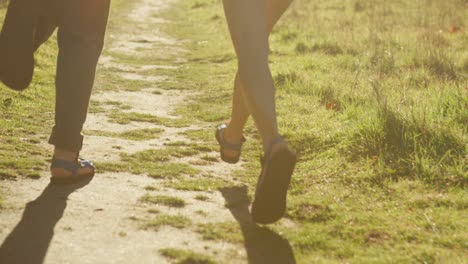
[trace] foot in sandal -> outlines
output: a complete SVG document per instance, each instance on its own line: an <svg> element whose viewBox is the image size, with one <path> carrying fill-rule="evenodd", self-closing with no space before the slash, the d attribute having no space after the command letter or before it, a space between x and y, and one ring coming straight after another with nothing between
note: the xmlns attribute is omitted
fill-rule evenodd
<svg viewBox="0 0 468 264"><path fill-rule="evenodd" d="M227 124L222 124L217 127L216 131L215 136L220 146L220 151L221 159L226 162L232 164L234 164L238 162L240 158L241 150L243 144L246 140L242 135L241 138L239 142L237 143L232 143L226 139L225 134L227 128Z"/></svg>
<svg viewBox="0 0 468 264"><path fill-rule="evenodd" d="M262 170L258 180L254 201L252 205L251 212L252 217L255 222L261 224L270 224L275 222L282 218L286 209L286 204L287 192L295 166L297 160L296 155L282 139L274 144L271 149L261 160Z"/></svg>
<svg viewBox="0 0 468 264"><path fill-rule="evenodd" d="M70 152L61 150L56 150L53 157L51 165L51 182L58 184L71 184L85 180L89 180L93 177L95 172L95 168L93 163L87 160L79 158L77 153Z"/></svg>

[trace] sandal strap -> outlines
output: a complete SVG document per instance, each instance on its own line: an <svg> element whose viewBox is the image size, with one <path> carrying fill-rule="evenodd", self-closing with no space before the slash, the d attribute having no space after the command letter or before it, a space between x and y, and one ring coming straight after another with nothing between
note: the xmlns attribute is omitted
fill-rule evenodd
<svg viewBox="0 0 468 264"><path fill-rule="evenodd" d="M74 162L72 162L64 160L60 160L53 158L51 166L51 169L59 168L62 169L69 171L72 175L70 176L74 177L78 177L79 176L78 172L80 167L80 165Z"/></svg>
<svg viewBox="0 0 468 264"><path fill-rule="evenodd" d="M95 168L94 163L90 161L85 159L79 158L79 165L77 165L81 168L92 168L94 170Z"/></svg>
<svg viewBox="0 0 468 264"><path fill-rule="evenodd" d="M233 144L228 142L224 139L224 131L227 127L227 125L226 124L222 124L217 127L217 129L219 142L222 148L239 152L241 149L243 144L246 140L244 136L242 136L241 142L237 144Z"/></svg>
<svg viewBox="0 0 468 264"><path fill-rule="evenodd" d="M80 163L80 167L83 168L90 168L93 170L93 174L96 169L94 166L94 163L90 161L85 159L79 158L78 160Z"/></svg>

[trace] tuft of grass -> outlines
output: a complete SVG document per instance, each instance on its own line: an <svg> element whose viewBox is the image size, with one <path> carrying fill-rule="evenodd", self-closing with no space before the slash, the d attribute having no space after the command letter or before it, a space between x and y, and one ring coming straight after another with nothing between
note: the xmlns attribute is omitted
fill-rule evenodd
<svg viewBox="0 0 468 264"><path fill-rule="evenodd" d="M184 163L166 162L162 162L158 161L154 162L146 161L142 163L138 162L138 160L132 160L128 162L98 162L96 166L100 171L121 172L123 171L130 172L134 174L146 174L150 177L157 179L172 179L179 178L183 176L193 176L198 174L199 170L192 167Z"/></svg>
<svg viewBox="0 0 468 264"><path fill-rule="evenodd" d="M119 90L133 92L138 92L153 86L155 85L152 81L144 80L137 80L124 78L123 76L114 72L113 69L102 69L99 74L102 78L106 80L105 83L100 83L96 90L104 92L111 90ZM117 58L121 56L116 56ZM113 54L114 56L117 54Z"/></svg>
<svg viewBox="0 0 468 264"><path fill-rule="evenodd" d="M178 197L169 196L163 195L152 196L147 194L140 198L140 201L143 202L152 204L163 205L171 207L180 208L185 207L186 203L184 200Z"/></svg>
<svg viewBox="0 0 468 264"><path fill-rule="evenodd" d="M186 217L179 215L168 215L160 214L155 216L155 218L144 220L143 228L146 229L152 229L157 231L160 227L165 226L170 226L179 229L188 228L191 224L191 220Z"/></svg>
<svg viewBox="0 0 468 264"><path fill-rule="evenodd" d="M444 128L432 129L425 124L425 120L420 117L413 115L411 119L406 118L399 113L383 106L375 115L371 115L367 122L363 122L360 128L354 136L354 141L349 147L355 151L351 155L359 154L376 158L376 171L383 177L417 177L425 181L432 183L451 185L458 184L464 186L468 183L459 168L460 162L466 154L464 140L449 130ZM451 175L445 178L441 175Z"/></svg>
<svg viewBox="0 0 468 264"><path fill-rule="evenodd" d="M176 119L166 118L155 116L150 114L146 114L133 112L120 112L116 111L109 114L108 116L111 122L122 124L128 124L132 122L145 122L168 127L186 127L191 125L190 121L186 119Z"/></svg>
<svg viewBox="0 0 468 264"><path fill-rule="evenodd" d="M153 186L148 186L150 185L146 186L143 188L147 191L158 191L159 189L160 188Z"/></svg>
<svg viewBox="0 0 468 264"><path fill-rule="evenodd" d="M179 179L179 180L166 183L165 186L171 188L178 190L195 191L205 191L212 192L228 185L230 181L225 181L220 179L208 176L203 177L205 178L189 179Z"/></svg>
<svg viewBox="0 0 468 264"><path fill-rule="evenodd" d="M270 231L282 234L292 247L298 263L335 262L459 262L467 251L459 230L464 230L464 219L457 208L463 207L460 197L466 196L467 95L465 87L466 63L464 33L447 31L448 25L468 23L458 1L449 4L443 1L414 1L354 0L344 4L339 1L315 1L300 0L294 1L270 36L270 65L276 86L278 121L281 133L297 152L299 159L289 192L287 218L294 223L294 229L275 225ZM233 81L237 68L231 41L224 22L222 7L208 0L190 0L179 3L169 14L173 17L185 17L190 19L166 26L168 31L186 39L187 62L174 72L174 87L183 87L196 92L196 96L175 112L185 118L202 122L213 129L220 122L229 119ZM253 194L260 169L258 157L261 152L255 127L249 122L244 133L249 139L242 149L243 168L235 171L223 187L233 180L247 185L249 194ZM196 129L181 133L188 139L218 151L212 130ZM204 190L205 184L189 178L165 185L183 190ZM220 234L233 233L241 237L241 229L216 232L219 227L211 226L202 231L208 236L225 240ZM421 198L421 194L447 197L437 202ZM204 3L192 10L194 3Z"/></svg>
<svg viewBox="0 0 468 264"><path fill-rule="evenodd" d="M195 211L195 213L201 216L206 217L209 215L208 213L202 210L199 210Z"/></svg>
<svg viewBox="0 0 468 264"><path fill-rule="evenodd" d="M213 135L208 133L207 133L206 129L197 129L193 130L186 130L182 132L178 133L185 136L189 139L193 141L210 141L213 139Z"/></svg>
<svg viewBox="0 0 468 264"><path fill-rule="evenodd" d="M295 49L297 53L302 54L316 52L321 52L328 55L334 56L339 55L344 53L343 49L336 43L333 43L326 41L318 43L314 43L313 45L308 45L303 42L298 42Z"/></svg>
<svg viewBox="0 0 468 264"><path fill-rule="evenodd" d="M195 199L201 201L208 201L209 199L209 197L205 195L201 194L199 194L195 196Z"/></svg>
<svg viewBox="0 0 468 264"><path fill-rule="evenodd" d="M449 58L450 54L447 49L450 45L450 41L440 33L423 33L417 41L421 48L416 51L413 56L413 65L418 68L424 68L428 70L430 74L431 74L437 78L446 78L450 80L456 80L458 77L458 71L453 58Z"/></svg>
<svg viewBox="0 0 468 264"><path fill-rule="evenodd" d="M129 105L119 101L106 101L104 102L103 103L103 104L113 106L119 109L124 110L129 110L133 108Z"/></svg>
<svg viewBox="0 0 468 264"><path fill-rule="evenodd" d="M117 172L127 171L136 174L148 174L150 177L159 179L164 178L168 179L177 178L184 176L194 176L198 174L199 170L185 163L175 162L171 162L172 157L182 157L195 154L194 152L186 149L172 148L165 148L167 149L141 151L133 154L122 153L120 162L97 163L98 170Z"/></svg>
<svg viewBox="0 0 468 264"><path fill-rule="evenodd" d="M40 172L32 172L28 174L27 173L26 177L32 179L40 179L41 175Z"/></svg>
<svg viewBox="0 0 468 264"><path fill-rule="evenodd" d="M157 209L148 209L148 213L153 214L158 214L161 212Z"/></svg>
<svg viewBox="0 0 468 264"><path fill-rule="evenodd" d="M223 222L219 223L197 224L196 232L202 236L203 239L208 240L223 241L227 241L231 243L241 244L244 240L241 230L237 222Z"/></svg>
<svg viewBox="0 0 468 264"><path fill-rule="evenodd" d="M208 256L198 253L196 253L192 251L172 248L165 248L158 251L165 257L172 260L173 261L178 264L212 264L217 263Z"/></svg>
<svg viewBox="0 0 468 264"><path fill-rule="evenodd" d="M190 146L190 143L189 142L181 141L172 141L170 142L164 143L165 146L180 147L185 147Z"/></svg>
<svg viewBox="0 0 468 264"><path fill-rule="evenodd" d="M293 206L293 209L288 212L287 216L295 220L311 222L325 222L336 217L334 213L330 207L323 205L317 204L313 204L309 202L304 202L306 203L301 203Z"/></svg>
<svg viewBox="0 0 468 264"><path fill-rule="evenodd" d="M101 103L100 103L96 101L91 101L89 107L88 112L91 113L104 113L106 108L102 107Z"/></svg>
<svg viewBox="0 0 468 264"><path fill-rule="evenodd" d="M101 136L108 137L112 137L125 139L139 141L144 141L152 139L158 138L163 131L164 133L164 130L160 128L153 128L149 129L143 129L127 131L118 133L101 131L89 130L82 132L86 135Z"/></svg>

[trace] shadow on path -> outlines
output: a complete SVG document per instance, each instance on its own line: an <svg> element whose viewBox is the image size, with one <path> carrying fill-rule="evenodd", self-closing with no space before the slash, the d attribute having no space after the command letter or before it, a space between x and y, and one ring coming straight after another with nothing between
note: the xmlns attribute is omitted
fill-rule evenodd
<svg viewBox="0 0 468 264"><path fill-rule="evenodd" d="M76 190L87 185L90 180L75 184L63 186L49 184L43 191L40 196L33 201L27 203L21 220L14 229L8 236L0 247L0 263L21 264L25 263L30 264L43 263L50 243L54 234L54 228L56 224L62 217L66 207L68 196Z"/></svg>
<svg viewBox="0 0 468 264"><path fill-rule="evenodd" d="M268 228L266 227L261 227L252 221L248 207L249 203L247 192L247 187L243 186L244 187L238 187L224 188L220 190L227 203L232 214L239 223L244 237L244 242L249 263L254 264L295 264L296 262L292 248L287 240Z"/></svg>

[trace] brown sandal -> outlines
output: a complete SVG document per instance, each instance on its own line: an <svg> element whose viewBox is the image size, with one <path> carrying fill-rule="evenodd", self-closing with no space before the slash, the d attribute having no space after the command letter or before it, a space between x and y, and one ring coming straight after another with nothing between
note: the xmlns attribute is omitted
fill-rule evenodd
<svg viewBox="0 0 468 264"><path fill-rule="evenodd" d="M224 132L227 127L227 125L226 124L222 124L217 127L216 131L215 136L220 146L220 151L221 159L226 162L231 164L235 164L236 163L240 160L241 150L242 146L246 140L245 137L242 136L241 142L238 144L232 144L227 142L224 138ZM227 156L224 154L224 150L230 150L235 151L240 153L235 157Z"/></svg>
<svg viewBox="0 0 468 264"><path fill-rule="evenodd" d="M79 158L78 163L74 162L56 159L54 158L52 159L51 170L56 168L63 169L70 172L72 175L65 177L51 177L50 179L52 183L57 184L71 184L90 179L94 176L95 172L95 168L93 163L87 160ZM92 168L92 172L84 174L79 174L79 168Z"/></svg>

